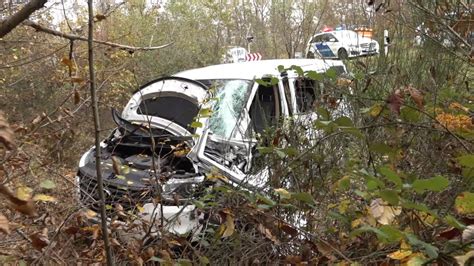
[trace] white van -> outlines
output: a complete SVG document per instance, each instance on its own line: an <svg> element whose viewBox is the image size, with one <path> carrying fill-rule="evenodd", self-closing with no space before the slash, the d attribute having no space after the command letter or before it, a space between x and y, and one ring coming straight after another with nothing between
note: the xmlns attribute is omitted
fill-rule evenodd
<svg viewBox="0 0 474 266"><path fill-rule="evenodd" d="M326 58L333 59L331 58L346 59L361 56L365 56L374 55L379 53L379 46L378 42L370 38L361 36L354 31L348 30L337 30L335 31L331 31L319 33L313 36L308 42L306 50L306 58Z"/></svg>
<svg viewBox="0 0 474 266"><path fill-rule="evenodd" d="M216 170L231 183L254 187L266 182L266 174L262 172L253 173L252 159L258 154L255 136L269 127L274 127L283 119L313 112L315 104L323 100L320 83L290 70L280 73L279 67L289 68L296 66L302 70L323 73L331 69L334 75L346 73L346 69L343 63L337 60L287 59L283 60L269 60L217 65L180 72L171 77L157 79L142 86L132 97L121 113L113 111L113 118L117 126L102 143L103 182L107 205L121 204L126 211L135 211L138 205L144 206L140 213L146 220L161 217L165 218L165 228L174 233L183 234L200 227L192 200L206 194L207 176ZM95 163L95 147L91 147L81 158L76 178L80 192L80 202L92 210L99 210ZM265 86L255 80L269 78L277 81ZM118 163L127 168L119 175L113 166ZM160 194L160 204L152 201ZM157 188L156 178L163 184Z"/></svg>

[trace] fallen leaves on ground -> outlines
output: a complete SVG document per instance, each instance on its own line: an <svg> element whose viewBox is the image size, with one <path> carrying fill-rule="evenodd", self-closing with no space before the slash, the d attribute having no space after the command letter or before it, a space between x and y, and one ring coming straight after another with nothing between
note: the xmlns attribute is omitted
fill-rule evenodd
<svg viewBox="0 0 474 266"><path fill-rule="evenodd" d="M379 198L372 200L369 210L370 214L381 224L386 225L391 224L395 217L399 215L401 213L401 209L400 207L396 207L388 206L388 203Z"/></svg>
<svg viewBox="0 0 474 266"><path fill-rule="evenodd" d="M30 236L31 241L34 248L40 251L45 247L49 245L50 242L47 235L47 229L45 228L42 232L38 232L31 235Z"/></svg>
<svg viewBox="0 0 474 266"><path fill-rule="evenodd" d="M268 228L261 224L259 224L258 227L257 226L259 232L263 234L266 238L272 241L273 243L277 244L281 243L279 241L272 233Z"/></svg>
<svg viewBox="0 0 474 266"><path fill-rule="evenodd" d="M468 225L464 230L462 234L462 239L464 243L466 243L474 240L474 225Z"/></svg>
<svg viewBox="0 0 474 266"><path fill-rule="evenodd" d="M318 251L325 257L332 261L335 261L336 259L337 258L333 255L334 249L334 248L329 245L329 244L322 241L318 241L316 244Z"/></svg>
<svg viewBox="0 0 474 266"><path fill-rule="evenodd" d="M17 211L26 215L33 216L37 215L33 201L31 199L25 200L20 199L4 185L0 185L0 195L2 195L7 198L11 207L12 208Z"/></svg>
<svg viewBox="0 0 474 266"><path fill-rule="evenodd" d="M38 194L33 197L34 202L35 201L50 202L56 202L56 198L53 197L48 195L42 194Z"/></svg>
<svg viewBox="0 0 474 266"><path fill-rule="evenodd" d="M9 234L10 232L9 226L9 222L7 218L4 215L0 214L0 232L2 232L6 234Z"/></svg>
<svg viewBox="0 0 474 266"><path fill-rule="evenodd" d="M467 265L468 260L474 257L474 250L471 250L463 255L457 256L454 257L459 266Z"/></svg>
<svg viewBox="0 0 474 266"><path fill-rule="evenodd" d="M404 241L402 241L400 245L400 249L387 255L387 257L388 257L395 260L401 260L405 259L411 255L413 253L410 245L409 245Z"/></svg>
<svg viewBox="0 0 474 266"><path fill-rule="evenodd" d="M14 133L12 129L10 127L2 111L0 111L0 143L2 143L8 150L14 149L15 146L14 141Z"/></svg>

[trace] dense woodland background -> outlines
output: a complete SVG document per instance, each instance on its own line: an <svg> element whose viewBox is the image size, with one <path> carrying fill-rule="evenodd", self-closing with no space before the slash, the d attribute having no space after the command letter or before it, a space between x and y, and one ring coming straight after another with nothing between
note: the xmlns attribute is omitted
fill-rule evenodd
<svg viewBox="0 0 474 266"><path fill-rule="evenodd" d="M407 0L378 1L354 0L275 1L263 0L237 1L213 1L203 0L162 2L137 0L115 1L95 1L95 39L108 43L94 43L96 77L103 137L115 126L110 118L110 107L121 109L138 86L158 77L172 74L182 70L219 63L228 46L248 47L247 36L254 36L250 51L261 53L265 59L294 57L297 52L303 52L308 39L326 26L349 25L366 25L372 27L379 43L383 45L383 29L389 30L391 41L388 55L354 59L346 62L354 78L349 84L329 77L325 82L337 92L346 94L355 111L352 118L333 120L329 110L319 110L321 121L314 121L314 127L324 132L314 147L304 140L305 134L295 126L275 133L272 145L261 149L270 163L273 178L266 194L256 194L229 187L212 192L213 196L198 201L200 210L220 215L222 224L208 230L196 245L184 236L165 235L161 240L147 241L141 238L122 239L121 233L139 229L131 227L133 215L124 213L115 205L116 212L129 222L124 226L109 226L114 263L213 264L288 264L387 265L399 263L405 265L449 265L474 263L474 155L472 39L472 4L468 1L441 0L437 1ZM38 264L105 263L105 253L99 226L86 220L95 214L81 211L76 201L74 177L79 158L94 142L91 104L88 86L87 42L75 37L87 38L87 7L79 1L51 1L0 40L0 133L0 243L0 264ZM3 1L0 5L0 19L7 19L23 7L25 2ZM416 35L424 40L420 46L415 44ZM306 223L297 222L303 216Z"/></svg>

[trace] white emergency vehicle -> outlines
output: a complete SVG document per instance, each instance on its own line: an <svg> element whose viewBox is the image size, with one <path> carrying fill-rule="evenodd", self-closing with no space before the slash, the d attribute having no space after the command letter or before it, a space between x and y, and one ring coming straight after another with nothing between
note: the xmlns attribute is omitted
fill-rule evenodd
<svg viewBox="0 0 474 266"><path fill-rule="evenodd" d="M379 46L378 42L370 38L361 36L357 32L349 30L337 30L333 31L328 31L316 34L308 42L306 50L306 58L331 58L346 59L361 56L365 56L374 55L379 53Z"/></svg>

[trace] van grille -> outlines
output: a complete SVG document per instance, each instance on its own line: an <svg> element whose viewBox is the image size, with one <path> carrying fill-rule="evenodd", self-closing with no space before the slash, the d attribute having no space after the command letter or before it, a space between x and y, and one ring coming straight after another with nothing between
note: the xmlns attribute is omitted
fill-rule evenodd
<svg viewBox="0 0 474 266"><path fill-rule="evenodd" d="M135 209L137 205L142 205L150 200L153 196L152 189L138 189L130 187L118 187L108 183L104 179L105 204L108 205L114 206L114 204L121 204L125 210L130 210ZM99 206L100 198L97 189L97 182L95 178L82 173L79 171L80 180L79 184L81 192L80 197L81 202L90 208L95 211L99 211Z"/></svg>
<svg viewBox="0 0 474 266"><path fill-rule="evenodd" d="M370 50L374 50L375 48L375 43L362 43L360 46L361 48L365 50L369 49Z"/></svg>

